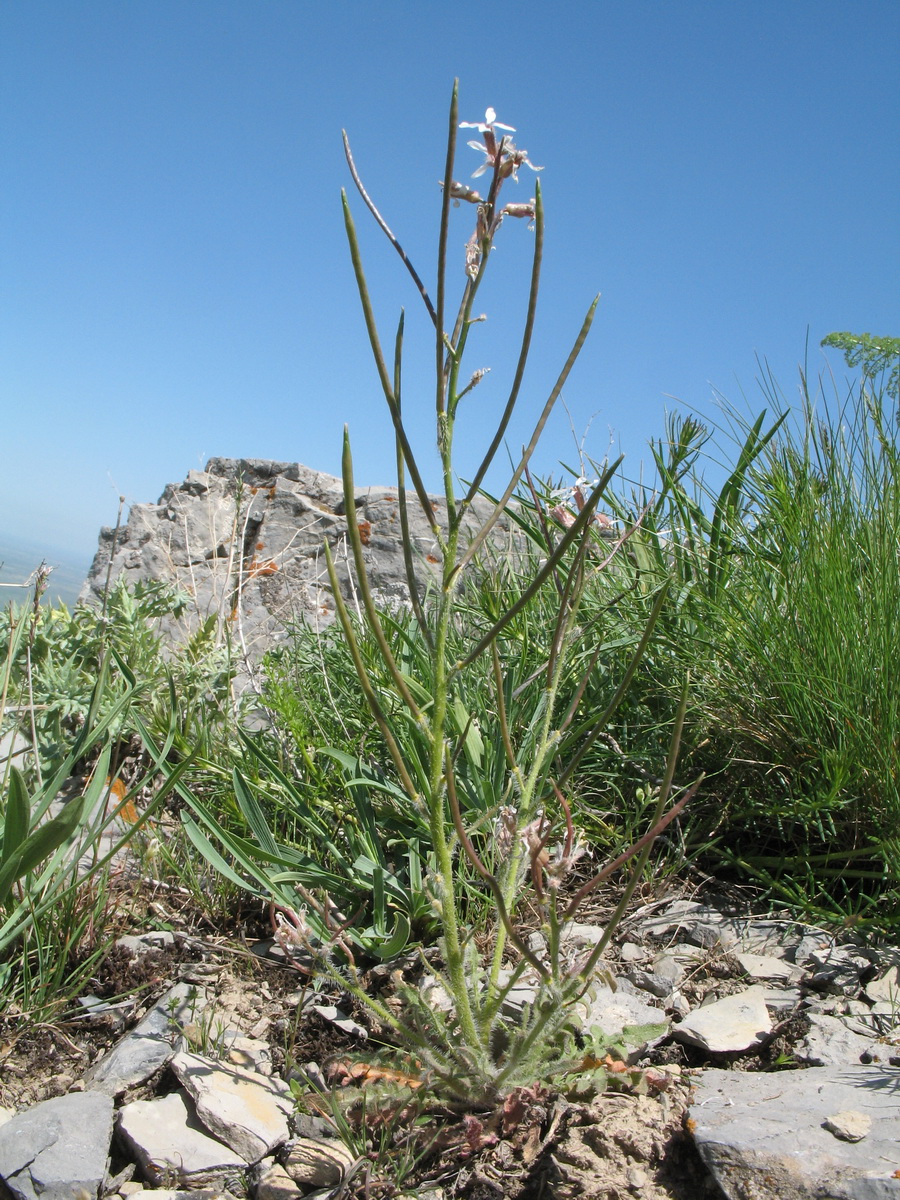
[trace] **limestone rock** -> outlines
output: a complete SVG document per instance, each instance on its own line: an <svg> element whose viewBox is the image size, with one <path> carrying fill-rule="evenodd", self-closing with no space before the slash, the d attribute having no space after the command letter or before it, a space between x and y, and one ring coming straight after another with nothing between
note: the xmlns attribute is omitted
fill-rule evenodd
<svg viewBox="0 0 900 1200"><path fill-rule="evenodd" d="M152 1200L239 1200L231 1192L223 1192L222 1188L191 1188L186 1191L179 1188L155 1188L150 1192L135 1192L131 1195L150 1195Z"/></svg>
<svg viewBox="0 0 900 1200"><path fill-rule="evenodd" d="M202 1188L196 1189L192 1188L187 1190L166 1188L155 1188L150 1191L145 1190L132 1193L136 1197L146 1194L151 1196L151 1200L239 1200L231 1192L218 1188Z"/></svg>
<svg viewBox="0 0 900 1200"><path fill-rule="evenodd" d="M177 1053L170 1064L193 1101L198 1115L206 1128L249 1163L255 1163L287 1140L289 1133L289 1118L293 1110L289 1089L282 1081L195 1054Z"/></svg>
<svg viewBox="0 0 900 1200"><path fill-rule="evenodd" d="M827 955L833 944L833 938L819 930L811 930L802 937L800 941L794 949L793 960L798 967L806 967L814 961L821 961L823 955Z"/></svg>
<svg viewBox="0 0 900 1200"><path fill-rule="evenodd" d="M813 1012L809 1017L810 1029L795 1049L794 1054L798 1061L818 1066L858 1065L864 1055L879 1050L874 1035L867 1037L851 1029L838 1017Z"/></svg>
<svg viewBox="0 0 900 1200"><path fill-rule="evenodd" d="M0 1177L16 1200L72 1200L76 1197L95 1200L105 1174L113 1124L113 1103L111 1098L96 1092L70 1094L44 1101L10 1119L0 1127Z"/></svg>
<svg viewBox="0 0 900 1200"><path fill-rule="evenodd" d="M632 942L625 942L619 948L619 956L622 962L629 965L633 965L644 963L648 957L648 952L644 947Z"/></svg>
<svg viewBox="0 0 900 1200"><path fill-rule="evenodd" d="M756 1048L765 1042L772 1029L771 1021L765 1002L764 988L755 985L738 994L730 996L693 1010L672 1032L677 1040L696 1045L709 1052L716 1053L738 1052Z"/></svg>
<svg viewBox="0 0 900 1200"><path fill-rule="evenodd" d="M273 1072L271 1049L269 1043L257 1038L244 1035L235 1030L226 1030L222 1059L230 1065L253 1071L263 1076L271 1076Z"/></svg>
<svg viewBox="0 0 900 1200"><path fill-rule="evenodd" d="M685 967L675 956L663 953L654 958L653 971L654 975L668 981L671 991L683 981L686 973Z"/></svg>
<svg viewBox="0 0 900 1200"><path fill-rule="evenodd" d="M766 987L764 991L764 998L767 1009L781 1019L799 1008L803 995L799 987L779 988Z"/></svg>
<svg viewBox="0 0 900 1200"><path fill-rule="evenodd" d="M280 1164L269 1159L263 1161L258 1169L255 1193L256 1200L300 1200L303 1194L299 1190L295 1183Z"/></svg>
<svg viewBox="0 0 900 1200"><path fill-rule="evenodd" d="M153 930L142 933L120 936L114 945L127 949L135 958L149 951L170 948L175 945L175 934L169 930Z"/></svg>
<svg viewBox="0 0 900 1200"><path fill-rule="evenodd" d="M746 919L738 919L736 923L739 930L741 952L783 958L793 959L794 951L809 928L794 921L769 918L751 917Z"/></svg>
<svg viewBox="0 0 900 1200"><path fill-rule="evenodd" d="M609 1037L616 1037L627 1027L656 1026L668 1029L668 1020L664 1009L646 1002L646 996L641 994L626 978L616 978L616 991L600 983L592 984L584 998L573 1006L573 1012L586 1032L596 1025Z"/></svg>
<svg viewBox="0 0 900 1200"><path fill-rule="evenodd" d="M831 1200L885 1200L900 1193L900 1117L893 1099L894 1076L874 1068L835 1069L823 1067L772 1075L709 1069L697 1079L689 1124L700 1153L729 1200L806 1200L827 1196ZM862 1143L852 1143L835 1137L824 1125L834 1114L850 1110L871 1117L871 1132Z"/></svg>
<svg viewBox="0 0 900 1200"><path fill-rule="evenodd" d="M169 1061L174 1052L174 1041L180 1027L192 1020L205 1004L207 999L195 986L180 982L167 991L134 1029L118 1042L111 1051L85 1073L84 1084L88 1088L114 1097L148 1079Z"/></svg>
<svg viewBox="0 0 900 1200"><path fill-rule="evenodd" d="M603 926L569 920L563 927L561 933L561 941L571 947L592 947L600 941L605 931Z"/></svg>
<svg viewBox="0 0 900 1200"><path fill-rule="evenodd" d="M355 573L347 546L347 525L341 480L298 464L265 460L212 458L203 471L191 471L182 483L167 486L157 504L132 504L126 526L116 533L108 528L101 530L98 549L80 598L99 604L111 563L111 579L125 578L130 584L161 580L174 584L191 598L181 618L164 618L160 631L173 640L184 641L210 617L220 637L228 628L239 632L241 644L254 659L285 634L287 624L302 619L323 627L334 620L334 600L325 567L323 544L329 542L341 588L348 599L355 590ZM356 488L355 502L370 582L383 599L402 602L408 593L400 539L400 517L396 488ZM422 587L439 560L434 534L413 491L409 492L408 514ZM493 506L479 497L473 504L470 530ZM447 522L442 500L433 497L431 514L440 525ZM495 546L510 536L506 518L498 523Z"/></svg>
<svg viewBox="0 0 900 1200"><path fill-rule="evenodd" d="M344 1032L363 1041L368 1038L368 1032L365 1027L335 1005L314 1004L310 1007L312 1011Z"/></svg>
<svg viewBox="0 0 900 1200"><path fill-rule="evenodd" d="M174 1174L179 1184L191 1184L195 1186L229 1187L232 1181L238 1181L233 1190L240 1192L248 1162L229 1147L212 1137L203 1126L187 1097L180 1091L152 1101L134 1101L123 1106L119 1113L118 1132L135 1157L146 1175L153 1183L158 1183Z"/></svg>
<svg viewBox="0 0 900 1200"><path fill-rule="evenodd" d="M663 1000L667 999L672 993L674 989L673 981L658 973L639 969L633 969L628 972L627 977L632 984L637 988Z"/></svg>
<svg viewBox="0 0 900 1200"><path fill-rule="evenodd" d="M746 952L735 955L747 975L756 979L794 981L800 978L801 972L779 956Z"/></svg>
<svg viewBox="0 0 900 1200"><path fill-rule="evenodd" d="M871 1132L872 1120L871 1115L855 1110L846 1110L826 1118L823 1124L826 1129L840 1139L853 1143L863 1140Z"/></svg>
<svg viewBox="0 0 900 1200"><path fill-rule="evenodd" d="M885 972L866 984L865 991L870 1000L874 1002L886 1002L900 1013L900 967L893 965Z"/></svg>
<svg viewBox="0 0 900 1200"><path fill-rule="evenodd" d="M286 1172L295 1182L308 1187L329 1187L340 1183L355 1160L353 1153L338 1139L320 1140L300 1137L292 1146L285 1165Z"/></svg>

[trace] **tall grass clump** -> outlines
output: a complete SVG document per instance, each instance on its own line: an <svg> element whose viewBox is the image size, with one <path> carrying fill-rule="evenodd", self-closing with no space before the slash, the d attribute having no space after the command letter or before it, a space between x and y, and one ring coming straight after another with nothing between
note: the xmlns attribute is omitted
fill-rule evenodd
<svg viewBox="0 0 900 1200"><path fill-rule="evenodd" d="M645 682L664 714L674 708L676 693L655 666L673 658L694 666L694 701L686 719L685 749L710 775L704 798L695 808L690 847L717 871L725 866L766 885L774 895L827 918L890 924L900 915L898 757L900 753L900 686L895 666L900 642L900 496L896 367L900 342L838 333L824 343L844 350L850 367L863 366L861 376L843 386L821 378L813 389L803 374L799 407L791 411L770 375L762 383L767 405L776 415L766 428L765 412L752 423L725 405L728 436L717 447L717 474L726 481L713 492L700 470L710 446L710 432L692 418L672 418L666 436L653 446L659 486L640 490L621 510L627 518L643 506L643 520L628 544L640 572L650 581L672 571L670 598L658 625Z"/></svg>
<svg viewBox="0 0 900 1200"><path fill-rule="evenodd" d="M72 725L62 745L59 712L49 715L48 682L41 674L41 632L53 614L40 603L47 572L36 572L33 603L26 607L9 606L0 616L0 639L5 651L0 669L0 814L0 1012L11 1018L47 1019L72 999L105 953L113 935L107 928L111 897L109 877L111 863L147 822L149 811L138 819L133 801L145 782L141 777L128 786L120 779L116 759L120 731L127 725L138 687L129 671L116 671L109 652L95 665L92 687L86 696L78 686L70 697ZM65 698L56 692L52 701L65 707ZM119 819L124 811L135 816L127 822Z"/></svg>
<svg viewBox="0 0 900 1200"><path fill-rule="evenodd" d="M717 642L718 671L702 685L705 734L724 764L722 784L728 794L722 840L731 861L775 886L776 893L829 913L853 919L894 920L900 915L900 660L900 487L897 393L865 376L842 394L827 395L823 384L813 396L803 380L802 406L794 421L786 421L747 475L745 496L750 508L727 601L712 608L709 625Z"/></svg>

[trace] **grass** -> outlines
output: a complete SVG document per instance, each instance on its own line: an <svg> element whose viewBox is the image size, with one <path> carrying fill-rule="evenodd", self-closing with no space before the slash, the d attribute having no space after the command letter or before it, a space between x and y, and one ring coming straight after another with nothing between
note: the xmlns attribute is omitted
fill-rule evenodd
<svg viewBox="0 0 900 1200"><path fill-rule="evenodd" d="M900 500L896 401L863 385L827 403L822 388L814 398L804 386L802 410L765 452L748 476L746 493L752 514L723 603L713 606L709 618L721 666L712 678L703 679L702 724L728 799L721 841L729 860L770 885L777 894L851 921L896 920L900 915L900 861L896 834L900 817L900 682L896 669L900 647Z"/></svg>
<svg viewBox="0 0 900 1200"><path fill-rule="evenodd" d="M842 392L806 389L795 413L768 383L768 417L732 425L733 441L718 440L720 486L711 491L701 470L712 441L695 421L673 422L654 448L658 474L653 487L633 488L621 478L605 498L623 542L612 570L603 565L613 542L595 533L573 652L559 683L559 711L576 713L560 744L560 758L578 762L567 784L574 830L594 858L606 862L651 824L686 672L692 677L681 745L687 772L706 771L704 791L657 842L647 873L691 872L694 864L718 876L756 884L771 901L821 922L894 937L900 916L900 687L891 668L900 656L900 500L896 397L865 382ZM337 627L320 632L301 625L262 662L264 727L230 704L228 654L199 635L181 650L160 641L157 622L178 597L159 588L129 593L120 587L110 594L106 617L81 609L11 608L2 617L4 726L38 748L19 760L19 775L4 766L0 831L38 830L61 795L77 818L58 846L20 872L0 907L0 1001L8 1033L64 1020L101 971L116 936L141 922L140 909L96 852L88 875L74 869L121 803L161 820L152 863L142 857L141 829L123 831L121 842L134 838L141 870L182 888L197 928L232 929L237 913L264 915L269 898L301 911L305 894L335 896L350 923L345 940L360 966L438 938L428 891L429 831L405 794L381 730L369 718L348 642ZM519 607L497 643L502 687L486 654L456 692L453 720L460 797L474 845L490 865L507 764L505 746L491 735L499 695L514 739L524 741L544 687L559 611L552 591ZM394 1045L380 1047L385 1079L376 1089L334 1088L327 1113L359 1158L352 1194L390 1195L422 1178L448 1131L427 1090L408 1091L420 1065ZM559 534L549 515L574 472L558 481L531 481L517 497L518 554L486 557L463 591L448 639L453 658L517 603ZM356 644L408 762L419 752L414 730L390 697L390 679L370 630L355 623ZM381 613L383 631L395 661L427 691L421 628L412 612ZM493 909L474 868L463 875L464 917L481 947ZM569 1075L561 1053L554 1086L578 1100L606 1086L603 1067ZM659 598L664 595L650 637L613 715L596 730L594 716L611 707ZM459 1125L481 1146L479 1108ZM221 870L203 849L197 830L217 840ZM286 1062L303 1036L296 1027L284 1031ZM217 1029L199 1030L205 1048L216 1050Z"/></svg>
<svg viewBox="0 0 900 1200"><path fill-rule="evenodd" d="M739 426L728 487L707 496L700 471L706 432L694 424L674 424L656 447L661 479L654 491L615 493L619 529L634 526L616 573L597 571L588 584L581 621L603 644L579 703L594 711L608 702L664 575L671 579L669 597L618 714L581 756L572 785L573 819L598 854L610 854L644 827L677 703L673 682L690 666L693 680L683 743L692 763L708 772L706 792L658 850L655 869L683 867L685 859L762 884L772 896L819 918L890 930L900 917L900 684L893 666L900 658L900 528L896 398L864 381L841 394L804 391L802 407L766 438L778 419ZM397 910L391 878L411 887L403 852L414 838L427 858L428 833L407 808L380 733L369 720L346 643L337 630L320 634L303 627L264 664L269 728L242 741L235 719L204 720L202 697L222 695L228 676L227 658L198 639L179 654L163 653L154 624L176 598L154 589L131 595L113 591L106 630L86 609L8 609L2 619L6 645L4 731L16 728L39 748L23 768L29 798L43 796L62 766L71 774L105 754L112 774L125 759L139 718L183 765L183 777L239 837L249 833L231 773L241 769L278 841L345 877L348 904L366 906L373 929ZM44 998L77 992L85 965L104 952L110 897L104 868L79 881L50 853L18 883L3 905L2 987L8 1004L46 1016ZM553 605L537 595L504 630L501 649L510 723L533 705L553 628ZM459 641L515 604L530 570L526 555L487 562L461 599ZM189 887L213 918L234 903L234 886L205 864L188 838L167 839L155 866ZM468 766L480 776L462 791L471 818L485 813L480 845L488 854L490 815L502 799L502 752L483 741ZM491 666L486 659L459 694L458 734L488 727ZM521 495L520 524L537 558L547 550L550 486L535 485ZM372 910L374 875L359 858L363 826L394 826L397 840L368 854L385 869L380 915ZM409 669L421 653L415 620L397 612L383 620L397 659ZM359 834L324 853L303 813L314 797L318 811ZM360 632L360 644L377 688L386 692L375 646ZM571 696L584 672L586 650L560 687ZM484 918L483 893L472 880L470 917ZM174 709L160 700L160 682L175 675ZM96 836L96 820L73 830L68 845ZM10 821L11 773L5 769L2 821ZM105 646L108 664L102 695L93 686ZM415 918L409 937L429 939L429 923ZM782 402L770 383L767 400L777 414ZM412 893L409 912L425 913ZM345 753L342 768L330 747Z"/></svg>

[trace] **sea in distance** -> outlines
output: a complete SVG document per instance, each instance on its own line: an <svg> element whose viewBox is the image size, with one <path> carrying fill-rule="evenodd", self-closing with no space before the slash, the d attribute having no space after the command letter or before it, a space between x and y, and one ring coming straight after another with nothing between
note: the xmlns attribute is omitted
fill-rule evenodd
<svg viewBox="0 0 900 1200"><path fill-rule="evenodd" d="M5 608L11 601L16 605L30 602L33 595L33 573L43 563L52 568L43 602L52 604L65 603L71 610L85 580L91 561L90 557L59 547L28 540L0 531L0 602Z"/></svg>

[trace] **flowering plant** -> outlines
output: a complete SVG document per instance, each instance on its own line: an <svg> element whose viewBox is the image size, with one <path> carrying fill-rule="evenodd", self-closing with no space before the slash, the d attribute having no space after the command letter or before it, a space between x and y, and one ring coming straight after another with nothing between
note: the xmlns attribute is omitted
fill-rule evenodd
<svg viewBox="0 0 900 1200"><path fill-rule="evenodd" d="M456 1100L487 1100L552 1073L565 1059L575 1003L589 987L654 838L680 812L690 793L670 804L680 726L675 733L651 828L645 836L571 891L564 886L582 854L565 792L586 750L603 733L644 652L666 594L660 590L634 657L606 711L587 715L581 710L588 676L597 664L603 643L589 656L585 678L563 705L559 685L574 653L585 652L578 614L590 574L607 569L629 533L604 541L596 507L620 463L609 465L588 495L574 493L576 508L550 514L561 528L513 603L460 649L458 616L466 581L521 486L541 434L589 332L599 298L593 302L504 491L487 511L475 504L517 404L533 333L544 238L544 213L539 180L530 201L501 203L503 187L524 166L540 171L511 140L512 127L500 124L489 107L482 122L459 122L454 84L444 173L434 299L365 189L344 134L348 164L359 193L409 271L434 328L436 441L444 486L440 517L429 496L405 425L401 397L404 321L401 313L390 366L381 345L347 193L342 194L345 228L371 350L396 438L399 504L409 598L428 666L419 680L396 658L369 584L363 536L357 523L350 438L345 429L343 459L345 513L364 616L387 671L389 702L370 676L328 547L326 554L338 619L353 657L359 681L409 804L427 820L432 852L425 886L440 924L443 967L438 975L449 1004L443 1013L410 988L401 1015L364 992L347 941L344 986L400 1036L435 1086ZM463 362L473 326L475 300L489 266L495 237L506 217L528 218L534 229L533 263L525 321L515 373L498 424L470 483L459 488L452 459L459 403L485 376L481 369L464 381ZM516 647L505 640L512 623L545 586L556 586L559 611L541 674L540 692L509 687ZM591 953L573 962L564 949L564 929L588 894L632 859L636 864L617 912ZM498 745L505 764L502 798L486 821L468 822L459 796L479 767L469 751L472 735ZM454 317L447 321L447 251L451 206L463 201L476 207L475 227L466 245L461 298ZM461 879L472 872L489 894L495 915L493 945L485 966L467 926ZM493 729L459 725L464 679L488 659ZM477 129L483 141L468 143L485 155L474 176L489 179L485 195L455 179L454 164L458 128ZM436 582L409 537L409 505L418 504L435 539ZM516 911L526 888L540 916L543 946L537 949L518 932ZM510 1017L510 995L526 974L534 986L524 1012ZM577 726L577 739L563 736ZM533 708L523 712L523 694ZM327 906L317 914L327 923Z"/></svg>

